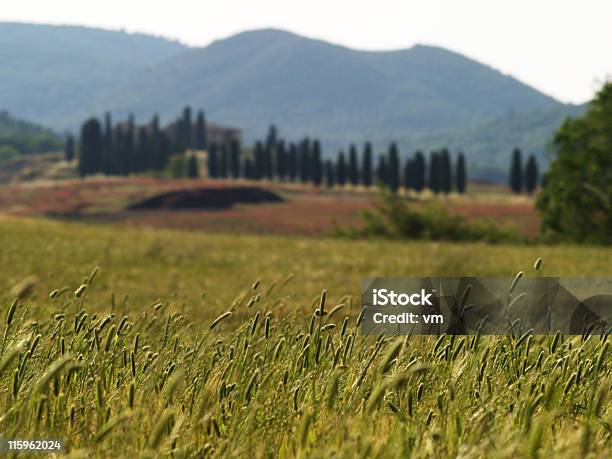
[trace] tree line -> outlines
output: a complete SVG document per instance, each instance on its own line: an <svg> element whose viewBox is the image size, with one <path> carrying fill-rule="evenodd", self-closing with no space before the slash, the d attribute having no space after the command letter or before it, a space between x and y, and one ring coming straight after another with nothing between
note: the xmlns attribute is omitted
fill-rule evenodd
<svg viewBox="0 0 612 459"><path fill-rule="evenodd" d="M175 122L164 128L160 128L159 118L156 114L148 124L137 126L132 115L124 122L113 125L110 113L106 114L102 123L96 116L86 120L81 126L78 150L78 170L81 176L91 175L101 173L108 175L125 175L148 171L162 171L168 169L172 155L183 155L190 149L205 150L208 146L206 130L206 119L203 110L198 111L194 124L192 120L192 112L190 107L186 107ZM65 156L69 162L77 156L75 137L69 136L66 143Z"/></svg>
<svg viewBox="0 0 612 459"><path fill-rule="evenodd" d="M292 182L311 183L317 186L331 187L348 185L369 187L376 184L384 185L393 192L397 192L401 186L420 192L428 187L435 193L450 193L453 189L461 193L466 192L467 180L467 173L464 153L459 153L456 159L454 169L450 152L446 149L435 151L430 154L429 168L424 153L418 152L402 164L397 145L391 142L386 153L378 155L376 168L371 143L366 142L360 155L355 145L349 145L348 154L341 150L335 158L323 159L320 140L305 138L298 142L290 142L278 137L276 126L271 126L265 139L256 142L251 153L243 155L239 149L212 145L208 153L208 176L212 178L237 178L242 177L253 180L274 180Z"/></svg>
<svg viewBox="0 0 612 459"><path fill-rule="evenodd" d="M360 153L353 143L346 152L341 150L335 158L324 159L319 140L306 137L298 142L288 142L278 136L277 127L271 125L264 139L257 141L251 151L244 152L238 141L234 140L220 144L208 142L205 113L200 109L193 121L191 107L186 107L174 122L162 129L156 114L148 124L137 126L132 114L123 122L113 125L110 113L105 114L103 122L93 116L82 124L78 148L74 137L68 136L65 152L66 159L70 161L78 157L78 170L81 176L97 174L122 175L151 171L166 171L173 177L200 177L200 163L195 155L186 153L193 150L207 151L207 170L209 178L244 178L252 180L264 179L306 183L331 187L348 185L369 187L376 184L385 186L395 193L402 187L420 192L427 188L436 193L465 192L467 185L467 168L464 154L460 151L454 160L447 148L431 152L428 159L420 150L402 163L396 143L390 143L387 152L377 155L376 166L371 143L366 142ZM513 150L509 183L512 191L533 193L538 186L539 172L535 155L530 155L524 168L521 149Z"/></svg>

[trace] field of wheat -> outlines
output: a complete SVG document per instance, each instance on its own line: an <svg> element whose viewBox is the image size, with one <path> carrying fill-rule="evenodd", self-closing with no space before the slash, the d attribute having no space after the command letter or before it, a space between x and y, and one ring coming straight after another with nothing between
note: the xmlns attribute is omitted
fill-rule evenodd
<svg viewBox="0 0 612 459"><path fill-rule="evenodd" d="M583 247L524 247L314 239L223 236L2 218L0 360L0 439L59 439L70 456L77 457L352 457L609 457L612 453L612 410L609 397L612 381L611 347L606 337L529 336L485 337L362 337L359 331L357 299L361 278L368 275L451 275L455 274L508 275L521 269L529 270L537 256L541 256L548 275L612 275L612 250Z"/></svg>

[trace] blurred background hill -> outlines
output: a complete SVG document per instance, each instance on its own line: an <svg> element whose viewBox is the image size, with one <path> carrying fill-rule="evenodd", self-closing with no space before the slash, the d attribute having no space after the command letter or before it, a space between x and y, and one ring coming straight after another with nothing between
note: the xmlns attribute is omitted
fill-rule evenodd
<svg viewBox="0 0 612 459"><path fill-rule="evenodd" d="M579 115L586 107L564 104L493 68L443 48L419 45L398 51L359 51L279 30L266 29L241 33L202 48L193 48L159 37L83 27L0 23L0 107L18 117L25 118L61 131L76 131L78 124L87 116L110 110L115 117L125 117L132 111L139 120L157 112L166 119L188 104L204 108L209 119L242 128L247 144L260 137L270 123L278 123L287 138L296 138L308 135L322 140L324 154L331 155L351 142L372 141L376 149L395 139L404 153L443 147L465 151L474 178L505 180L510 151L517 145L542 160L549 138L567 115Z"/></svg>

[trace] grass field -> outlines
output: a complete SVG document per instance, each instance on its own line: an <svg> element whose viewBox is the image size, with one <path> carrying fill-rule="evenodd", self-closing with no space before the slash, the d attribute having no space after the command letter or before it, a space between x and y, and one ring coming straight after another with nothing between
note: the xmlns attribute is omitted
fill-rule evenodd
<svg viewBox="0 0 612 459"><path fill-rule="evenodd" d="M520 246L345 240L289 236L224 235L131 227L127 225L98 225L0 216L0 299L2 307L0 375L0 438L62 438L73 457L124 457L130 455L188 457L551 457L609 457L612 452L612 412L608 396L612 382L609 344L600 338L536 337L462 337L362 338L356 325L360 279L370 275L512 275L522 269L528 274L535 259L542 256L544 275L601 276L612 274L612 248L567 246Z"/></svg>

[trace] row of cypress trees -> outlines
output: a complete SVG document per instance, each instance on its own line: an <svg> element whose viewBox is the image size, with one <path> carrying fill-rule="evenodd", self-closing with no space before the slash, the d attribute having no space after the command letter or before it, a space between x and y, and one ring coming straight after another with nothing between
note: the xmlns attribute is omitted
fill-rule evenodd
<svg viewBox="0 0 612 459"><path fill-rule="evenodd" d="M537 189L539 178L539 170L536 158L533 154L529 156L525 167L523 167L522 160L522 153L520 149L517 148L513 150L510 172L509 184L511 189L514 193L520 193L524 190L531 194Z"/></svg>
<svg viewBox="0 0 612 459"><path fill-rule="evenodd" d="M157 115L147 124L139 127L135 124L133 115L129 116L127 121L113 126L110 112L105 115L103 123L95 116L87 120L81 125L78 161L78 169L81 176L103 173L107 175L126 175L146 171L161 171L167 167L170 156L183 153L190 148L203 150L207 148L206 123L204 112L199 110L194 124L192 120L191 108L186 107L170 128L161 129ZM72 160L75 156L75 139L69 136L66 147L66 160Z"/></svg>
<svg viewBox="0 0 612 459"><path fill-rule="evenodd" d="M454 173L450 153L445 149L431 153L428 168L423 152L418 152L402 166L398 149L394 142L390 145L387 153L379 155L376 168L374 168L372 146L369 142L365 144L360 158L355 144L349 147L348 156L342 151L333 159L322 159L320 140L305 138L296 143L290 143L278 138L276 126L271 126L265 139L256 142L252 154L246 155L242 160L239 147L235 145L218 147L212 144L208 156L208 175L212 178L242 177L254 180L266 179L292 182L311 183L317 186L325 185L329 187L346 185L370 187L374 184L383 184L395 193L402 186L419 192L428 187L435 193L449 193L454 189L461 193L466 192L467 174L464 154L460 153L457 157Z"/></svg>

